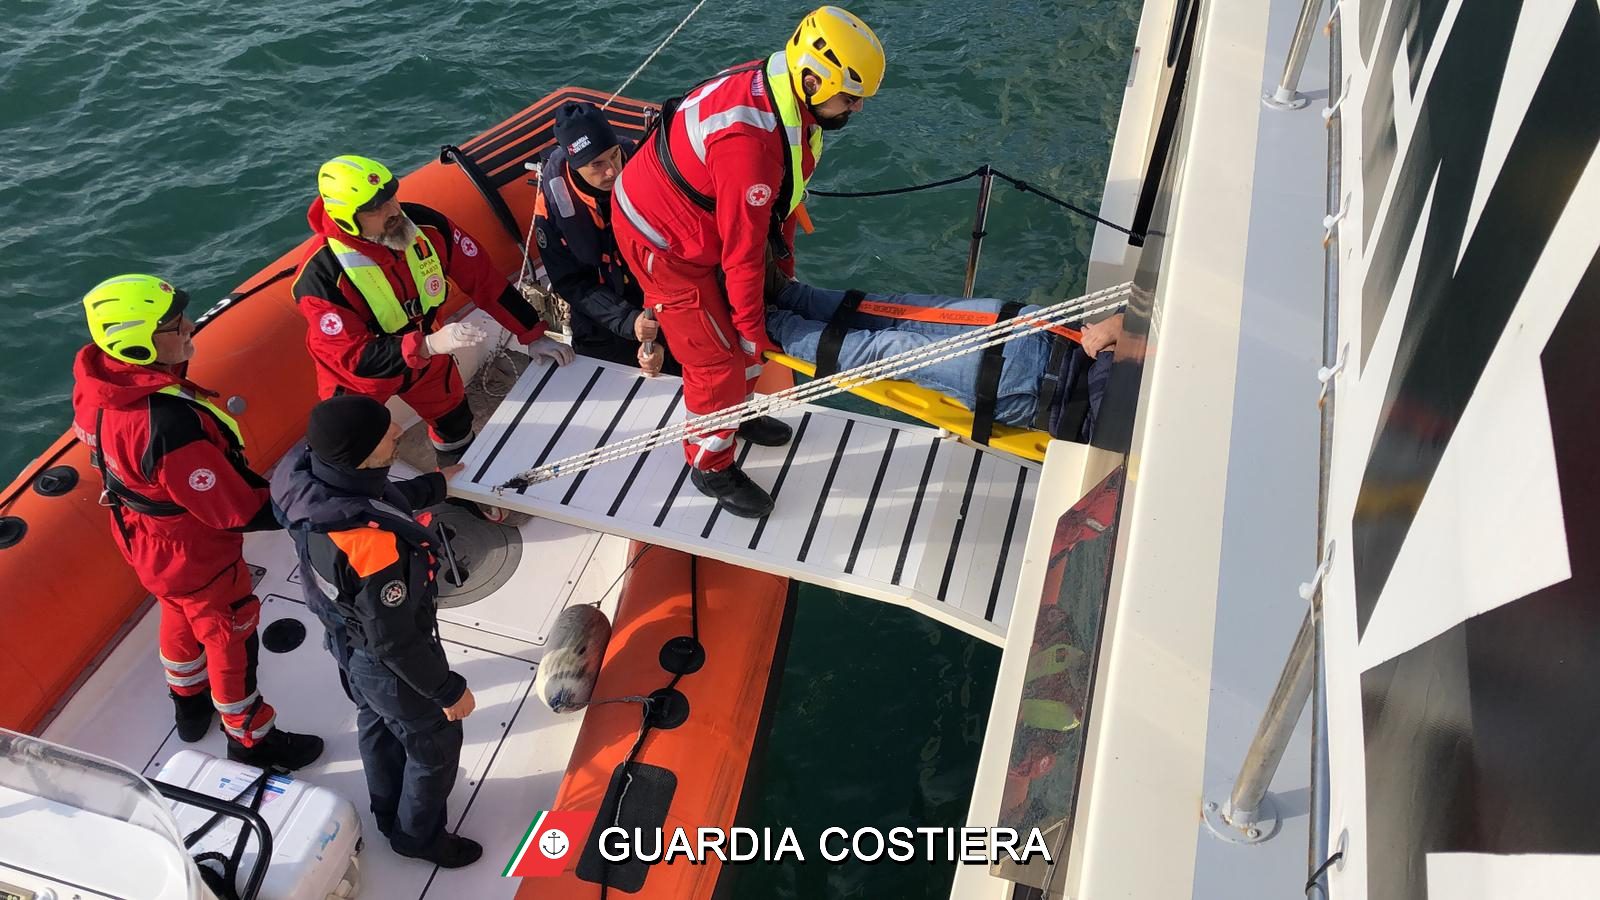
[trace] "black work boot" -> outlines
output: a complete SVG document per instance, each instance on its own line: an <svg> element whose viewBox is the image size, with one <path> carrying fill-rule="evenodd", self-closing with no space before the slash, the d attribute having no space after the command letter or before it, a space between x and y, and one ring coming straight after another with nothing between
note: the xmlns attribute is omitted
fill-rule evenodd
<svg viewBox="0 0 1600 900"><path fill-rule="evenodd" d="M437 466L442 469L459 463L465 456L472 445L469 443L453 450L441 450L435 447Z"/></svg>
<svg viewBox="0 0 1600 900"><path fill-rule="evenodd" d="M736 464L715 472L705 472L698 469L691 469L690 480L701 493L715 499L720 507L733 515L746 518L763 518L771 512L774 504L770 494L754 482Z"/></svg>
<svg viewBox="0 0 1600 900"><path fill-rule="evenodd" d="M323 750L324 742L320 737L289 732L275 727L264 737L248 748L230 735L228 739L227 756L230 760L265 769L276 769L282 771L298 770L319 758Z"/></svg>
<svg viewBox="0 0 1600 900"><path fill-rule="evenodd" d="M392 847L398 855L427 861L446 869L452 869L464 867L478 860L482 855L482 846L470 839L446 832L441 834L430 846L419 851L412 851L391 843Z"/></svg>
<svg viewBox="0 0 1600 900"><path fill-rule="evenodd" d="M181 740L188 743L193 743L202 739L207 733L213 720L215 709L209 694L204 693L192 696L181 696L169 691L175 707L176 732Z"/></svg>
<svg viewBox="0 0 1600 900"><path fill-rule="evenodd" d="M793 431L789 425L772 416L762 416L739 423L736 435L747 442L761 446L773 447L782 446L788 443L792 437Z"/></svg>

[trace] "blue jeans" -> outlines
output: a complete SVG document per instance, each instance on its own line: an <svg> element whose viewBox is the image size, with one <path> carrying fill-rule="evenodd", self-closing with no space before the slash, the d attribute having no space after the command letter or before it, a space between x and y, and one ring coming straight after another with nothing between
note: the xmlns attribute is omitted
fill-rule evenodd
<svg viewBox="0 0 1600 900"><path fill-rule="evenodd" d="M969 331L970 326L922 322L855 313L851 319L837 359L841 370L868 364ZM818 288L795 281L767 306L766 320L769 333L787 354L815 363L819 339L846 292ZM1024 428L1032 427L1041 378L1050 359L1051 339L1049 333L1036 333L1013 339L1003 345L1003 364L996 394L994 421ZM973 352L914 371L908 378L920 385L956 399L971 409L976 405L975 388L982 352ZM965 298L915 294L869 294L866 299L925 307L998 312L1003 301L995 299ZM1035 306L1025 306L1020 315L1039 309Z"/></svg>

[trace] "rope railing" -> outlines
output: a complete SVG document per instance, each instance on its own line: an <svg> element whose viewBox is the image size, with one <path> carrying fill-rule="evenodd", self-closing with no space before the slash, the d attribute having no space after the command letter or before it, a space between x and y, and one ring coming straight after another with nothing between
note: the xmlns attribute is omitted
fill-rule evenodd
<svg viewBox="0 0 1600 900"><path fill-rule="evenodd" d="M497 493L523 489L559 477L573 475L604 463L628 458L695 436L735 427L742 422L841 393L871 382L899 377L935 364L1045 330L1071 319L1090 316L1119 307L1134 288L1128 282L993 324L975 328L925 346L795 386L769 395L759 395L744 403L690 419L526 470L494 488Z"/></svg>
<svg viewBox="0 0 1600 900"><path fill-rule="evenodd" d="M1020 192L1034 194L1073 213L1124 234L1142 240L1146 235L1106 219L1080 206L1048 192L1028 182L991 167L981 166L965 174L923 183L894 188L862 191L832 191L808 189L807 196L852 199L891 196L925 191L956 184L982 176L986 171L994 177L1004 181Z"/></svg>

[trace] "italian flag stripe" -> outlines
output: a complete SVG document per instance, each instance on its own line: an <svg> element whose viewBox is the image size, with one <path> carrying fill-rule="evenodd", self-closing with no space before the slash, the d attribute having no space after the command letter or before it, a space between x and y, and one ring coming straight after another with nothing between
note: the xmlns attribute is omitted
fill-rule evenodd
<svg viewBox="0 0 1600 900"><path fill-rule="evenodd" d="M528 827L525 833L519 842L516 850L502 873L502 877L509 877L518 866L524 856L530 848L539 825L547 817L548 811L539 811Z"/></svg>

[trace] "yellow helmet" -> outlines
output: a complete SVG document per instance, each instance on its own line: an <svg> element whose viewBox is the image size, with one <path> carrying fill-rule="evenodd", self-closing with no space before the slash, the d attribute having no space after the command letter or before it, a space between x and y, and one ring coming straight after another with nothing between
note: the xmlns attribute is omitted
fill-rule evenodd
<svg viewBox="0 0 1600 900"><path fill-rule="evenodd" d="M803 91L803 73L809 69L823 81L809 97L811 104L819 104L842 92L863 98L873 96L881 84L886 66L885 52L877 36L860 18L837 6L822 6L804 17L786 47L787 66L793 83Z"/></svg>
<svg viewBox="0 0 1600 900"><path fill-rule="evenodd" d="M152 336L158 328L182 314L189 300L187 293L176 289L168 282L154 275L128 274L107 279L88 292L82 299L92 341L108 354L122 361L138 365L149 365L157 360Z"/></svg>
<svg viewBox="0 0 1600 900"><path fill-rule="evenodd" d="M350 234L359 236L360 230L355 221L355 213L380 206L394 196L398 188L398 182L387 167L372 159L354 155L343 155L330 160L322 165L318 174L319 193L329 216L340 228Z"/></svg>

